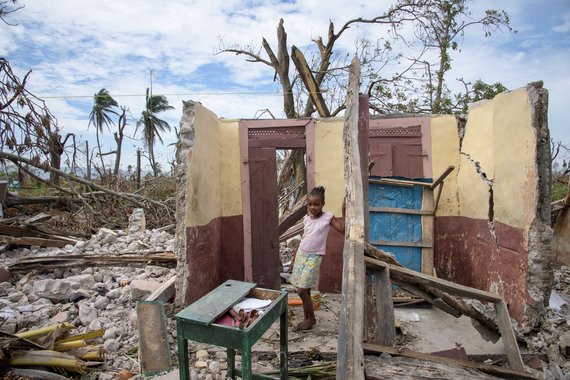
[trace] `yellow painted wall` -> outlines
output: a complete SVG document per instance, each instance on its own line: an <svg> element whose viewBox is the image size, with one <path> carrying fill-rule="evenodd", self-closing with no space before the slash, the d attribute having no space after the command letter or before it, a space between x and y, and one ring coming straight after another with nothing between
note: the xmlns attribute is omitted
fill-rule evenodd
<svg viewBox="0 0 570 380"><path fill-rule="evenodd" d="M495 219L511 226L528 228L534 219L536 212L538 171L536 160L536 153L537 141L534 129L531 125L531 108L527 90L521 89L496 96L493 101L493 134L495 165L495 182L494 186L495 208Z"/></svg>
<svg viewBox="0 0 570 380"><path fill-rule="evenodd" d="M483 219L489 218L489 187L482 175L483 172L487 179L492 182L494 206L494 220L519 228L528 227L534 218L536 198L536 140L531 122L531 110L526 89L522 89L496 96L493 100L478 102L471 107L461 150L460 164L457 176L458 185L459 215L472 218ZM480 168L478 173L477 162Z"/></svg>
<svg viewBox="0 0 570 380"><path fill-rule="evenodd" d="M343 127L344 123L342 119L333 118L317 121L315 121L315 182L316 186L324 186L326 189L326 205L324 209L338 216L342 216L342 204L345 193L344 168L343 135Z"/></svg>
<svg viewBox="0 0 570 380"><path fill-rule="evenodd" d="M221 216L233 216L242 214L241 166L239 140L239 120L220 120L221 139L220 144L221 168L220 167L221 193L221 201L222 207L221 212Z"/></svg>
<svg viewBox="0 0 570 380"><path fill-rule="evenodd" d="M219 122L216 115L201 105L196 103L194 123L195 143L190 162L187 180L187 195L186 226L191 227L205 225L215 218L220 216L222 204L220 199L221 183L220 175L221 161L220 148L221 142Z"/></svg>
<svg viewBox="0 0 570 380"><path fill-rule="evenodd" d="M450 115L431 117L430 124L432 151L432 163L434 176L440 176L450 165L455 167L454 171L446 178L444 184L437 211L437 216L458 216L460 210L457 192L457 184L458 170L460 166L459 143L456 118Z"/></svg>

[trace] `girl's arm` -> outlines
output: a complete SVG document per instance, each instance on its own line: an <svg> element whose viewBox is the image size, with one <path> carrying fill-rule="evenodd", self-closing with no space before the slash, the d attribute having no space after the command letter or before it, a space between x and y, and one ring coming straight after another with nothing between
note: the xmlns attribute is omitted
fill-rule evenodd
<svg viewBox="0 0 570 380"><path fill-rule="evenodd" d="M331 225L334 229L342 234L344 234L345 230L345 221L344 217L341 218L333 216L330 223Z"/></svg>
<svg viewBox="0 0 570 380"><path fill-rule="evenodd" d="M333 228L342 234L346 233L345 232L345 223L346 203L346 196L344 197L342 208L342 218L340 218L333 216L330 223Z"/></svg>

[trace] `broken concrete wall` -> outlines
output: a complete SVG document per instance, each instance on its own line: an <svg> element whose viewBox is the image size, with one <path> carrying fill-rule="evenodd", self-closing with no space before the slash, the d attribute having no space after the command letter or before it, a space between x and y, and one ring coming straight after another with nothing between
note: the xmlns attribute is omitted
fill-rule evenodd
<svg viewBox="0 0 570 380"><path fill-rule="evenodd" d="M178 196L176 253L178 258L177 271L177 303L188 304L196 300L227 278L240 278L243 274L243 250L240 177L239 170L239 147L236 121L221 121L211 112L197 102L184 102L184 110L181 122L181 144L178 155L181 173L179 179L181 184ZM221 251L226 251L230 260L222 260ZM192 136L191 141L184 143L185 134ZM239 254L231 255L236 249Z"/></svg>
<svg viewBox="0 0 570 380"><path fill-rule="evenodd" d="M344 171L343 120L336 118L319 120L315 124L315 185L326 187L326 204L324 209L338 216L342 216L342 204L345 192ZM342 286L342 276L344 236L331 228L327 240L326 254L323 258L317 289L324 292L341 292Z"/></svg>
<svg viewBox="0 0 570 380"><path fill-rule="evenodd" d="M501 94L489 101L475 103L470 110L464 131L458 131L456 119L450 116L434 117L431 124L434 173L442 172L447 165L455 165L456 169L446 181L435 221L434 257L438 275L460 283L500 294L506 299L511 315L527 328L534 326L552 285L550 266L552 232L550 226L550 167L549 138L546 118L547 104L547 92L539 82L525 88Z"/></svg>

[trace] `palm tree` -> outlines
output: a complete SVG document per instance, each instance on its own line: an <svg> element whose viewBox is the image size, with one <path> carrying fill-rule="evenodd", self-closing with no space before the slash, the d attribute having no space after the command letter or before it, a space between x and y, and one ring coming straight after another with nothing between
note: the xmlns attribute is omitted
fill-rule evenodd
<svg viewBox="0 0 570 380"><path fill-rule="evenodd" d="M167 99L164 95L151 95L148 87L146 90L146 108L142 113L141 117L137 123L137 128L143 127L144 138L144 142L149 152L149 158L153 171L154 177L158 176L159 169L154 156L154 144L156 139L163 143L160 133L171 130L170 125L165 121L155 116L156 113L163 112L174 107L170 106Z"/></svg>
<svg viewBox="0 0 570 380"><path fill-rule="evenodd" d="M118 115L114 108L119 106L116 101L104 87L99 92L94 95L93 102L93 107L89 117L89 126L94 125L96 129L96 134L99 154L101 162L102 173L105 173L105 169L99 136L100 132L102 135L105 125L108 129L110 124L115 124L110 114Z"/></svg>

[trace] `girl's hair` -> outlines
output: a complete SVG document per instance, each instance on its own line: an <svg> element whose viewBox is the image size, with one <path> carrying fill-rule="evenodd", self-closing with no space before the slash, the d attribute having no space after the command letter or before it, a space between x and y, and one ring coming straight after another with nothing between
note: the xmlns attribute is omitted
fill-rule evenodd
<svg viewBox="0 0 570 380"><path fill-rule="evenodd" d="M324 204L325 201L325 188L322 186L317 186L319 187L315 187L310 191L309 196L319 196L322 200Z"/></svg>

